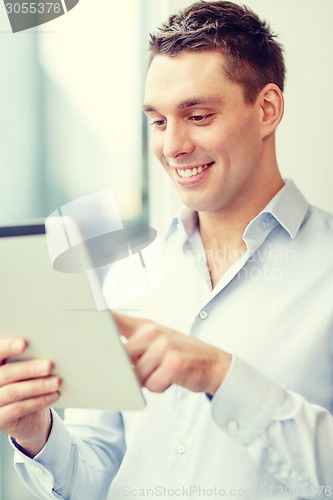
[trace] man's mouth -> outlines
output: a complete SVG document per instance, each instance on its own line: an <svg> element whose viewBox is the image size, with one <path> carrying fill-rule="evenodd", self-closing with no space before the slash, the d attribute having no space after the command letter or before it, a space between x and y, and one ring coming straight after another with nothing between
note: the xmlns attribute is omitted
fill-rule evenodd
<svg viewBox="0 0 333 500"><path fill-rule="evenodd" d="M214 163L212 162L205 165L195 167L191 168L181 169L176 169L179 176L185 178L189 178L195 176L199 174L205 170Z"/></svg>

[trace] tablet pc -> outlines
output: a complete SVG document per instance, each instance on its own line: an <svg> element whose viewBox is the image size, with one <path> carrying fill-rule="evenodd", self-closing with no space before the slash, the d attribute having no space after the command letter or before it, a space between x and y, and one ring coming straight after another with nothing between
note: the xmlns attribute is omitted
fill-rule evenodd
<svg viewBox="0 0 333 500"><path fill-rule="evenodd" d="M47 246L45 225L43 221L37 224L26 224L0 228L0 301L1 305L0 324L0 337L16 336L28 340L28 347L25 353L18 359L40 358L53 360L54 364L53 372L62 378L61 395L55 406L60 408L67 407L120 410L138 410L143 408L145 404L140 385L120 338L116 325L109 311L105 310L97 310L86 272L77 273L59 272L53 269Z"/></svg>

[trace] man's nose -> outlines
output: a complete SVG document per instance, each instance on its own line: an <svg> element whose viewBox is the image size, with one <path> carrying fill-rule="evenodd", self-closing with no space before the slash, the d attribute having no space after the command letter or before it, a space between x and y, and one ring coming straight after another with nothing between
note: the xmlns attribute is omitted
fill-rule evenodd
<svg viewBox="0 0 333 500"><path fill-rule="evenodd" d="M166 127L164 138L163 149L163 153L166 158L175 158L179 156L188 154L193 152L194 147L194 143L191 137L188 129L186 124L174 124L169 122Z"/></svg>

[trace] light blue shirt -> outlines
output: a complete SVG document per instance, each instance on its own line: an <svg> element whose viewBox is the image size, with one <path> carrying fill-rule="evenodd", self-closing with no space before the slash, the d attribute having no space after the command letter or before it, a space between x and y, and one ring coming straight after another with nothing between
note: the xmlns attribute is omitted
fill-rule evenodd
<svg viewBox="0 0 333 500"><path fill-rule="evenodd" d="M58 498L76 500L91 500L135 498L201 498L292 499L333 498L333 217L309 205L292 182L288 181L262 212L249 223L243 235L247 250L224 275L215 288L211 288L204 251L196 223L196 214L186 209L173 222L166 243L167 279L143 305L143 314L170 327L215 345L233 355L232 367L212 400L174 385L162 394L145 393L148 407L141 412L119 414L105 411L67 410L65 425L55 413L52 431L48 443L33 461L16 449L15 466L22 479L39 498Z"/></svg>

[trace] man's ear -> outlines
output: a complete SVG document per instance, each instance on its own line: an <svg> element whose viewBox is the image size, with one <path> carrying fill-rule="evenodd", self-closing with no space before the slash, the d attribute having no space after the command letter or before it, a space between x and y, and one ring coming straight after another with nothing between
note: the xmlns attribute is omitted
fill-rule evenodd
<svg viewBox="0 0 333 500"><path fill-rule="evenodd" d="M279 124L283 116L284 108L284 100L283 95L281 91L278 86L272 83L268 83L262 90L258 96L261 116L261 121L262 139L273 133Z"/></svg>

